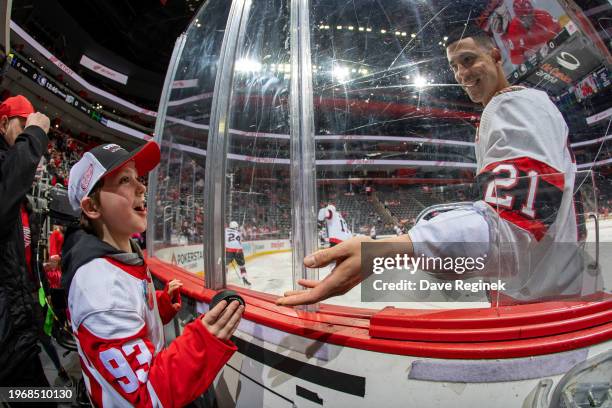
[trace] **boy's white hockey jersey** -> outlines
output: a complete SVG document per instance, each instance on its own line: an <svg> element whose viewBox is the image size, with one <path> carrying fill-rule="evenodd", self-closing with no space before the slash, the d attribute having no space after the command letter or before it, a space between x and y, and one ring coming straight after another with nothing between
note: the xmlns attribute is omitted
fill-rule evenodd
<svg viewBox="0 0 612 408"><path fill-rule="evenodd" d="M186 405L204 392L236 349L231 342L223 342L209 333L199 319L186 325L182 333L166 348L162 326L173 318L177 311L174 306L180 299L171 300L166 290L156 290L146 264L134 254L121 253L92 235L80 231L68 236L63 254L64 285L69 288L68 303L71 324L76 341L85 383L89 395L95 407L178 407Z"/></svg>

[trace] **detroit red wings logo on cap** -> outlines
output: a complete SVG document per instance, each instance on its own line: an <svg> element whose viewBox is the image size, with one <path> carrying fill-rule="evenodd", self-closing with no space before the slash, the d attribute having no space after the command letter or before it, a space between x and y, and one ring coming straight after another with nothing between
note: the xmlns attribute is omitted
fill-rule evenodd
<svg viewBox="0 0 612 408"><path fill-rule="evenodd" d="M108 150L113 153L119 150L124 150L122 147L116 144L109 144L103 147L104 150Z"/></svg>
<svg viewBox="0 0 612 408"><path fill-rule="evenodd" d="M92 178L94 169L92 163L90 163L87 169L83 175L81 179L80 188L85 192L88 188Z"/></svg>

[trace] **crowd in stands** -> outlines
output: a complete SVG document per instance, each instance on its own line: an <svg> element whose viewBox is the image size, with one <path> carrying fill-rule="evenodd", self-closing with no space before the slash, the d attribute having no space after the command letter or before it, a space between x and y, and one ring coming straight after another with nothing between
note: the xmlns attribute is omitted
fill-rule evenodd
<svg viewBox="0 0 612 408"><path fill-rule="evenodd" d="M52 118L48 134L49 140L47 147L37 171L36 181L43 179L53 186L58 185L67 187L68 183L68 176L71 166L75 163L82 157L83 153L104 142L103 140L92 135L82 132L76 135L69 129L62 125L62 118ZM2 89L0 92L0 100L4 100L12 96L8 89Z"/></svg>
<svg viewBox="0 0 612 408"><path fill-rule="evenodd" d="M610 177L610 166L607 169L607 174L603 173L596 173L594 180L595 185L595 189L594 193L597 198L597 208L600 215L605 219L609 218L612 214L612 180Z"/></svg>
<svg viewBox="0 0 612 408"><path fill-rule="evenodd" d="M479 191L475 183L466 183L462 181L456 184L377 184L367 181L321 184L317 191L318 206L333 203L344 218L354 234L369 235L373 226L379 235L395 234L400 230L405 232L415 224L421 211L434 204L473 201L478 199ZM242 181L239 176L232 185L226 184L226 203L231 202L231 207L226 208L226 224L236 220L241 227L243 241L291 238L291 215L290 192L287 176L276 175L269 181L246 178ZM204 167L194 162L181 170L174 159L168 167L174 178L161 177L161 189L158 197L156 235L160 241L195 244L203 242L204 234L203 226L204 214ZM606 176L601 176L597 191L599 212L606 217L612 207L612 185ZM329 174L330 180L347 176ZM179 184L176 175L181 175ZM238 176L241 170L234 170ZM379 176L385 175L372 173Z"/></svg>
<svg viewBox="0 0 612 408"><path fill-rule="evenodd" d="M79 160L83 153L103 142L96 138L82 134L77 138L73 137L71 132L62 128L59 126L50 128L48 148L43 157L42 165L49 179L49 183L53 186L58 184L67 187L68 183L68 176L71 166Z"/></svg>
<svg viewBox="0 0 612 408"><path fill-rule="evenodd" d="M381 185L373 188L371 183L363 182L322 188L319 192L319 203L334 202L355 233L367 235L374 225L380 235L392 234L398 225L405 231L415 224L417 215L428 206L439 203L474 200L476 192L470 185L448 185L444 186L428 185L415 186L407 185ZM172 217L172 231L165 237L178 236L179 243L202 243L204 214L204 165L193 160L186 165L175 160L167 169L160 168L161 174L160 192L157 209L158 213L158 237L163 237L164 218ZM232 193L232 207L227 216L239 222L244 240L276 239L289 237L291 228L290 192L285 183L260 182L253 186L236 184ZM62 127L58 120L51 125L48 149L39 167L40 174L46 176L50 185L67 186L69 169L84 153L103 141L84 133L74 136L71 131ZM607 178L602 176L599 180L597 191L599 213L606 218L612 208L612 186ZM376 197L394 221L390 223L372 203L371 191L376 191ZM180 174L181 181L164 177L167 170L172 174ZM165 216L163 202L174 203L170 209L166 207Z"/></svg>
<svg viewBox="0 0 612 408"><path fill-rule="evenodd" d="M319 203L334 202L347 221L354 233L367 234L374 225L380 235L392 234L398 225L406 231L416 222L416 218L421 211L432 204L474 200L476 192L470 185L422 185L418 186L397 184L377 185L374 189L372 183L363 181L331 186L323 186L318 193ZM157 236L167 241L173 236L186 243L200 243L204 235L203 226L205 209L204 190L205 163L198 160L171 158L169 165L160 167L159 192L157 199ZM258 181L253 184L249 179L237 180L231 193L232 208L226 212L228 224L233 219L240 224L244 240L289 238L291 228L291 218L290 191L286 182L288 175L273 175L278 182L266 182ZM50 129L48 149L39 167L39 176L51 185L67 186L69 169L83 154L104 141L84 133L76 135L61 125L61 119L55 118ZM252 155L255 145L259 155L262 151L276 153L287 150L287 141L260 139L254 140L252 144L239 144L236 136L233 140L234 153ZM612 187L608 178L603 175L597 184L598 206L601 215L608 216L612 207ZM318 174L318 177L341 178L363 177L363 173L336 174L332 171L327 174ZM400 176L386 172L368 172L368 178L395 178ZM379 200L384 210L379 209L373 204L373 200ZM611 154L605 149L600 158L605 159ZM423 177L422 171L417 169L414 177ZM171 228L164 236L164 228ZM317 143L319 149L325 144ZM455 177L463 177L458 174L451 174ZM375 198L370 194L376 190ZM2 95L7 98L7 90ZM420 149L429 149L426 145Z"/></svg>

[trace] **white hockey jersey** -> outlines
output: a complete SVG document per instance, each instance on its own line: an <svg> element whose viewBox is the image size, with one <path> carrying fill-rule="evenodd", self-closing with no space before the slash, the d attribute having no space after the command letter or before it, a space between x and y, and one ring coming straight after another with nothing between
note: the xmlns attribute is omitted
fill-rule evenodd
<svg viewBox="0 0 612 408"><path fill-rule="evenodd" d="M225 228L225 248L227 252L240 252L244 250L241 243L241 233L239 230L231 228Z"/></svg>
<svg viewBox="0 0 612 408"><path fill-rule="evenodd" d="M151 277L146 265L127 265L111 258L97 258L80 267L72 280L68 300L71 322L77 344L86 387L95 407L174 407L183 406L193 400L210 385L235 348L214 338L198 320L186 326L182 335L175 339L169 347L165 348L162 324L170 322L176 312L166 291L155 291Z"/></svg>
<svg viewBox="0 0 612 408"><path fill-rule="evenodd" d="M318 217L319 222L326 221L327 233L330 243L340 243L352 237L352 234L341 214L332 206L327 206L319 210Z"/></svg>
<svg viewBox="0 0 612 408"><path fill-rule="evenodd" d="M505 294L518 301L526 301L580 294L582 283L582 260L578 252L578 235L573 191L576 174L576 166L568 144L568 128L560 112L544 92L520 87L510 87L494 96L484 109L476 139L477 181L483 198L470 206L440 215L427 222L421 221L408 233L415 244L415 253L430 256L479 256L486 252L488 257L487 274L490 278L498 278L507 283ZM464 242L481 243L473 253L453 253L447 242Z"/></svg>

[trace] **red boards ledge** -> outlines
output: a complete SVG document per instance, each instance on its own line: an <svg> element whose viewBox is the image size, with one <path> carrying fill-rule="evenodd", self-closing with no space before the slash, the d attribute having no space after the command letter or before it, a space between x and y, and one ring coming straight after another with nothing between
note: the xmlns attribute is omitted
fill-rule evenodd
<svg viewBox="0 0 612 408"><path fill-rule="evenodd" d="M515 358L561 352L590 346L612 340L612 320L608 311L612 309L611 296L591 301L573 302L551 302L531 305L507 306L499 308L426 311L388 308L380 311L325 305L321 305L318 313L301 313L291 308L275 306L276 296L254 292L240 288L232 288L240 292L247 302L244 319L288 333L342 346L391 354L436 358L469 359ZM182 294L196 301L209 303L216 291L204 288L203 279L175 266L149 257L147 261L152 273L164 282L178 277L183 281Z"/></svg>
<svg viewBox="0 0 612 408"><path fill-rule="evenodd" d="M476 342L525 339L569 333L612 322L612 298L608 297L597 301L568 301L548 302L500 307L496 308L440 310L411 310L388 307L371 317L369 331L370 337L401 340L458 342Z"/></svg>

